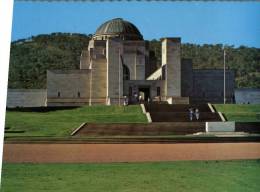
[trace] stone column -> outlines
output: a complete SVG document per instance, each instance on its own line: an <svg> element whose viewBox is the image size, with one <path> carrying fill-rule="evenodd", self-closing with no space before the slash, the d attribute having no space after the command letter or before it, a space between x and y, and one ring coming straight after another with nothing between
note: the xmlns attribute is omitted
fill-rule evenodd
<svg viewBox="0 0 260 192"><path fill-rule="evenodd" d="M107 74L108 72L107 79L107 98L109 98L111 104L122 104L123 94L123 68L122 64L123 54L123 47L121 41L117 40L113 40L109 39L110 40L107 40L106 48L107 66Z"/></svg>
<svg viewBox="0 0 260 192"><path fill-rule="evenodd" d="M165 93L166 97L181 97L181 47L181 39L179 38L163 38L162 41L162 66L164 70L165 88Z"/></svg>

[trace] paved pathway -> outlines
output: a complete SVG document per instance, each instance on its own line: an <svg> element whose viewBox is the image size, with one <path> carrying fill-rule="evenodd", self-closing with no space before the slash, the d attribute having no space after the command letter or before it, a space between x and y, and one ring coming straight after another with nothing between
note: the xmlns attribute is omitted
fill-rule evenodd
<svg viewBox="0 0 260 192"><path fill-rule="evenodd" d="M57 162L62 163L71 163L94 162L124 162L165 161L188 160L220 160L243 159L260 159L260 143L203 143L171 144L9 144L4 144L4 156L3 158L4 162L13 162L18 163L22 162L45 163L53 163Z"/></svg>

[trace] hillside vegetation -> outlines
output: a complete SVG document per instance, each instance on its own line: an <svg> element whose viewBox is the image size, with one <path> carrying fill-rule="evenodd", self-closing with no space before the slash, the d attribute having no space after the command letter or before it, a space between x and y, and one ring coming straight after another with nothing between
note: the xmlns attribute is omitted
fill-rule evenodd
<svg viewBox="0 0 260 192"><path fill-rule="evenodd" d="M35 37L28 39L24 39L16 41L11 44L11 50L9 70L9 88L46 88L46 70L51 69L75 69L79 68L79 63L81 52L82 50L87 48L90 37L86 35L78 34L58 33L54 33L50 35L39 35Z"/></svg>
<svg viewBox="0 0 260 192"><path fill-rule="evenodd" d="M63 33L53 33L48 35L40 35L26 39L22 39L11 43L11 54L9 72L9 88L46 88L46 69L78 69L81 51L87 48L91 35ZM230 46L225 46L227 54L227 67L235 71L236 79L236 87L249 87L260 88L260 49L242 46L238 47ZM198 69L213 68L223 68L223 44L211 45L207 44L201 45L183 43L182 46L182 58L192 58L194 68ZM150 43L150 50L154 52L157 58L157 64L159 67L161 60L161 42L157 40L152 40Z"/></svg>

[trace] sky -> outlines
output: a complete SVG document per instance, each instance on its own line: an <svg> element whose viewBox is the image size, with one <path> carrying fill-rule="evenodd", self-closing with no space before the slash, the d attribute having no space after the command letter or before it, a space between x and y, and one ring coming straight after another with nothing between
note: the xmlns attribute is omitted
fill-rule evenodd
<svg viewBox="0 0 260 192"><path fill-rule="evenodd" d="M12 41L33 36L40 34L48 34L54 32L65 32L74 33L93 34L100 25L106 21L115 18L122 18L131 22L136 25L146 40L157 39L164 37L181 37L183 43L210 44L220 44L239 46L241 45L260 48L260 3L254 2L87 2L79 2L75 3L69 2L58 3L42 2L15 2L14 5L12 31Z"/></svg>

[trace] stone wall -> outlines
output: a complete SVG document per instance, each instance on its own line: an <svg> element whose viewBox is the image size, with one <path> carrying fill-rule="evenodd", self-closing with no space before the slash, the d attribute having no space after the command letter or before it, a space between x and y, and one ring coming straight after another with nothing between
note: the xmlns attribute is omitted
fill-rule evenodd
<svg viewBox="0 0 260 192"><path fill-rule="evenodd" d="M90 59L89 51L87 50L83 50L81 54L80 61L80 69L89 69Z"/></svg>
<svg viewBox="0 0 260 192"><path fill-rule="evenodd" d="M181 93L182 97L190 97L190 103L205 103L209 102L216 103L224 103L224 76L223 69L192 69L192 59L182 59L181 80ZM234 103L234 94L235 82L234 71L230 70L226 70L226 103Z"/></svg>
<svg viewBox="0 0 260 192"><path fill-rule="evenodd" d="M192 93L193 89L193 75L192 60L190 59L182 59L181 62L181 96L184 97L190 97Z"/></svg>
<svg viewBox="0 0 260 192"><path fill-rule="evenodd" d="M167 96L171 96L180 97L181 95L181 61L180 57L181 52L180 48L181 44L181 39L179 38L164 38L162 41L162 66L165 66L165 81L166 85L165 88L166 88L165 92Z"/></svg>
<svg viewBox="0 0 260 192"><path fill-rule="evenodd" d="M7 106L8 108L23 107L37 107L46 106L47 93L46 89L8 89L7 96Z"/></svg>
<svg viewBox="0 0 260 192"><path fill-rule="evenodd" d="M193 70L193 80L192 78L193 89L191 95L192 99L191 97L192 102L199 103L207 102L218 103L223 103L224 101L224 77L223 70L221 69L201 69L199 70ZM235 80L234 82L234 72L231 70L226 70L226 101L227 103L231 103L233 102L234 94Z"/></svg>
<svg viewBox="0 0 260 192"><path fill-rule="evenodd" d="M92 81L91 79L92 84L92 88L91 93L92 91L92 98L101 98L106 99L107 95L107 66L106 59L93 59L92 62Z"/></svg>
<svg viewBox="0 0 260 192"><path fill-rule="evenodd" d="M68 106L81 105L87 103L88 103L90 92L89 94L90 81L89 76L90 78L90 70L48 70L47 73L47 105L50 106L63 106L61 105Z"/></svg>
<svg viewBox="0 0 260 192"><path fill-rule="evenodd" d="M144 80L145 78L145 61L146 51L145 42L143 41L124 41L123 44L123 64L127 66L130 71L130 79L133 80Z"/></svg>
<svg viewBox="0 0 260 192"><path fill-rule="evenodd" d="M123 97L123 72L122 61L119 55L119 54L122 55L123 53L123 47L121 42L119 41L107 40L107 68L108 72L107 77L107 97L111 99L111 104L115 104L115 102L119 102L119 98ZM116 98L118 99L113 99Z"/></svg>
<svg viewBox="0 0 260 192"><path fill-rule="evenodd" d="M229 122L206 122L206 132L234 132L235 130L235 122L231 121L227 121Z"/></svg>
<svg viewBox="0 0 260 192"><path fill-rule="evenodd" d="M237 104L260 104L260 89L246 88L239 88L241 89L236 89L235 92L235 100Z"/></svg>

